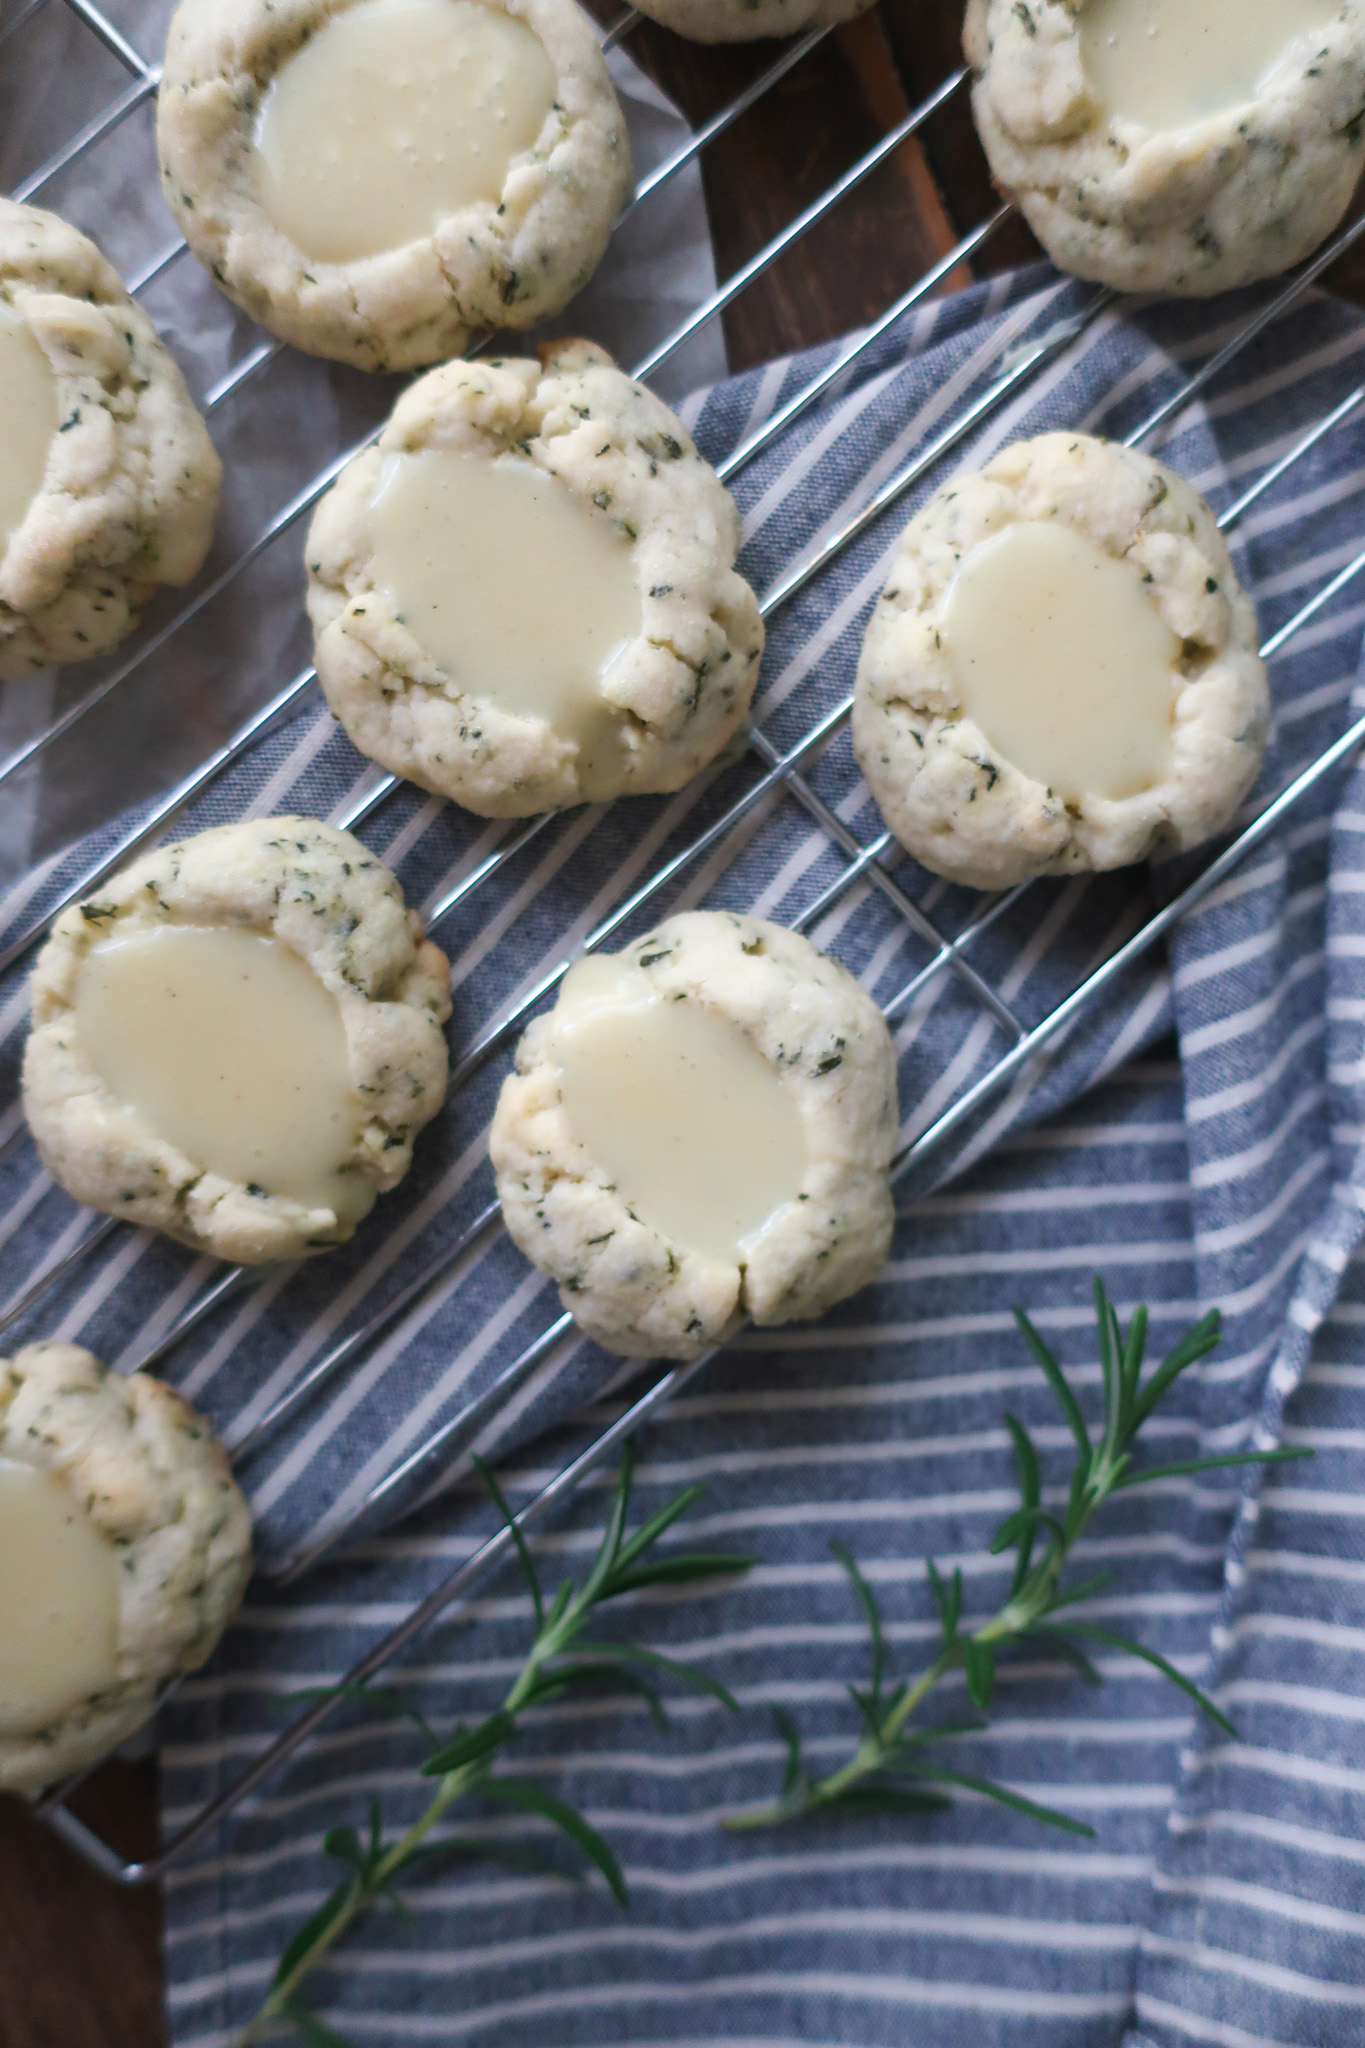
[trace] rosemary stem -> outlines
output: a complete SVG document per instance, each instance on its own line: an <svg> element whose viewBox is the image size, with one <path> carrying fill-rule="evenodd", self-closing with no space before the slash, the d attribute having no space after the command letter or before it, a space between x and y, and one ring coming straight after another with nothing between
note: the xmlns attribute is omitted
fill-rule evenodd
<svg viewBox="0 0 1365 2048"><path fill-rule="evenodd" d="M996 1614L965 1636L955 1635L876 1727L863 1735L854 1753L840 1769L805 1786L801 1796L725 1818L724 1827L737 1833L835 1805L843 1794L883 1770L892 1759L905 1724L940 1680L964 1664L966 1643L992 1647L1014 1641L1052 1607L1063 1570L1076 1543L1104 1496L1107 1471L1103 1466L1074 1499L1064 1525L1047 1552Z"/></svg>
<svg viewBox="0 0 1365 2048"><path fill-rule="evenodd" d="M346 1905L308 1947L285 1978L275 1986L254 2017L237 2038L235 2048L248 2048L271 2024L287 2016L287 2007L295 1991L419 1845L458 1797L470 1787L480 1767L469 1764L448 1774L425 1812L383 1858L368 1878L357 1877Z"/></svg>
<svg viewBox="0 0 1365 2048"><path fill-rule="evenodd" d="M909 1689L899 1704L886 1718L881 1727L877 1742L859 1746L874 1749L874 1760L855 1773L853 1766L859 1761L856 1756L843 1770L822 1781L820 1790L832 1795L879 1765L908 1718L933 1687L959 1663L959 1656L944 1650Z"/></svg>
<svg viewBox="0 0 1365 2048"><path fill-rule="evenodd" d="M342 2037L299 2003L299 1988L373 1902L382 1899L402 1907L393 1884L425 1858L455 1852L496 1861L509 1860L498 1842L479 1835L432 1843L428 1838L451 1807L469 1793L509 1803L557 1827L586 1861L598 1868L621 1906L629 1904L625 1878L616 1856L584 1815L539 1785L496 1770L497 1755L520 1731L520 1715L581 1685L608 1681L643 1696L660 1727L667 1719L653 1673L671 1674L735 1712L738 1705L724 1686L696 1666L633 1641L590 1641L583 1632L588 1619L602 1604L655 1583L678 1585L746 1571L755 1559L701 1551L673 1550L660 1558L655 1547L705 1491L700 1485L688 1486L631 1530L628 1525L634 1453L627 1439L613 1498L595 1558L581 1584L567 1576L549 1602L519 1524L494 1473L476 1456L475 1462L515 1547L534 1611L531 1638L520 1668L500 1704L470 1727L461 1722L442 1743L415 1708L390 1691L383 1704L417 1724L430 1745L419 1770L436 1792L416 1821L388 1846L381 1803L371 1800L367 1842L354 1826L334 1828L323 1837L322 1851L347 1873L287 1944L268 1992L242 2031L233 2036L233 2048L246 2048L282 2023L311 2040L343 2044ZM341 1682L331 1696L363 1696L364 1686Z"/></svg>
<svg viewBox="0 0 1365 2048"><path fill-rule="evenodd" d="M882 1768L905 1721L942 1677L960 1663L960 1654L944 1651L934 1660L881 1725L876 1735L865 1735L851 1759L837 1771L809 1786L804 1798L792 1805L779 1801L770 1806L748 1810L726 1818L723 1824L728 1831L739 1832L768 1825L789 1817L794 1811L809 1812L835 1801L845 1790Z"/></svg>
<svg viewBox="0 0 1365 2048"><path fill-rule="evenodd" d="M487 1762L482 1759L454 1768L442 1778L435 1796L419 1818L366 1875L356 1874L350 1898L298 1959L285 1977L277 1983L235 2042L234 2048L249 2048L274 2022L288 2017L288 2007L295 1991L368 1905L382 1893L452 1805L487 1774ZM544 1664L557 1655L578 1616L576 1599L555 1627L537 1637L516 1680L503 1699L502 1710L513 1718L523 1705Z"/></svg>

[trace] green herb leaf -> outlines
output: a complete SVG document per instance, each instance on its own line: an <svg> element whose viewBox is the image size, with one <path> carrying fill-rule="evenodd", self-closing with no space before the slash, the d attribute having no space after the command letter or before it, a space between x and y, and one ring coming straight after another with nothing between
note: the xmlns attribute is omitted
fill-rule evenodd
<svg viewBox="0 0 1365 2048"><path fill-rule="evenodd" d="M694 1553L667 1556L612 1577L609 1597L653 1585L680 1584L745 1572L761 1560L754 1556L737 1556L724 1553Z"/></svg>
<svg viewBox="0 0 1365 2048"><path fill-rule="evenodd" d="M1127 1490L1158 1479L1242 1466L1288 1463L1314 1457L1312 1449L1305 1447L1289 1447L1277 1449L1196 1459L1125 1472L1116 1482L1115 1490Z"/></svg>
<svg viewBox="0 0 1365 2048"><path fill-rule="evenodd" d="M881 1695L885 1668L885 1654L880 1615L877 1603L860 1569L848 1548L839 1538L831 1539L830 1549L848 1577L867 1623L871 1654L870 1705L867 1711L874 1724Z"/></svg>
<svg viewBox="0 0 1365 2048"><path fill-rule="evenodd" d="M655 1725L663 1732L669 1727L667 1713L656 1687L627 1665L604 1660L597 1661L575 1660L572 1664L553 1668L526 1694L524 1705L528 1707L556 1697L575 1686L595 1684L634 1694L645 1701Z"/></svg>
<svg viewBox="0 0 1365 2048"><path fill-rule="evenodd" d="M1092 1624L1080 1623L1064 1623L1058 1625L1059 1630L1081 1635L1137 1657L1151 1665L1189 1697L1198 1707L1233 1739L1237 1739L1237 1731L1234 1725L1206 1694L1160 1654L1128 1637Z"/></svg>
<svg viewBox="0 0 1365 2048"><path fill-rule="evenodd" d="M1038 1455L1029 1432L1013 1415L1007 1412L1004 1419L1012 1439L1018 1471L1022 1505L1025 1510L1037 1509L1041 1498L1041 1476Z"/></svg>
<svg viewBox="0 0 1365 2048"><path fill-rule="evenodd" d="M990 1724L987 1720L931 1720L924 1729L908 1729L897 1738L903 1750L910 1743L944 1743L954 1735L983 1735Z"/></svg>
<svg viewBox="0 0 1365 2048"><path fill-rule="evenodd" d="M779 1735L786 1747L787 1755L782 1791L783 1801L790 1801L807 1786L808 1779L803 1760L801 1735L798 1727L790 1713L779 1705L773 1705L769 1710Z"/></svg>
<svg viewBox="0 0 1365 2048"><path fill-rule="evenodd" d="M415 1705L396 1689L359 1683L340 1683L335 1685L301 1688L276 1697L280 1705L304 1705L333 1700L352 1700L381 1718L404 1719L415 1725L427 1741L434 1744L437 1739L428 1722Z"/></svg>
<svg viewBox="0 0 1365 2048"><path fill-rule="evenodd" d="M1172 1385L1187 1368L1218 1345L1221 1333L1221 1318L1216 1308L1202 1318L1180 1339L1137 1396L1133 1404L1130 1428L1133 1434L1146 1421Z"/></svg>
<svg viewBox="0 0 1365 2048"><path fill-rule="evenodd" d="M903 1752L917 1770L923 1767L909 1753L916 1747L969 1734L985 1732L990 1725L985 1719L960 1719L950 1722L933 1724L904 1731L898 1736L895 1748L888 1751L889 1761L896 1762L901 1761Z"/></svg>
<svg viewBox="0 0 1365 2048"><path fill-rule="evenodd" d="M405 1923L409 1929L415 1928L418 1919L412 1908L391 1884L386 1883L379 1886L373 1894L374 1899L388 1905Z"/></svg>
<svg viewBox="0 0 1365 2048"><path fill-rule="evenodd" d="M624 1907L630 1903L624 1876L616 1856L604 1839L581 1814L532 1781L498 1775L480 1786L481 1793L543 1818L561 1830L601 1872L619 1903Z"/></svg>
<svg viewBox="0 0 1365 2048"><path fill-rule="evenodd" d="M621 1568L627 1567L658 1543L661 1536L705 1496L705 1485L697 1483L686 1488L621 1543L617 1561Z"/></svg>
<svg viewBox="0 0 1365 2048"><path fill-rule="evenodd" d="M542 1638L557 1630L574 1597L574 1586L572 1580L566 1580L561 1585L552 1601L540 1627L539 1633Z"/></svg>
<svg viewBox="0 0 1365 2048"><path fill-rule="evenodd" d="M297 1931L282 1953L273 1981L276 1986L283 1984L313 1947L342 1920L357 1891L357 1878L349 1877L343 1880Z"/></svg>
<svg viewBox="0 0 1365 2048"><path fill-rule="evenodd" d="M1066 1544L1067 1536L1064 1524L1048 1510L1039 1506L1018 1509L1001 1524L989 1546L990 1554L997 1555L1016 1544L1022 1535L1031 1539L1033 1532L1044 1527L1062 1544Z"/></svg>
<svg viewBox="0 0 1365 2048"><path fill-rule="evenodd" d="M619 1478L597 1555L581 1593L584 1606L594 1603L617 1561L628 1513L635 1455L628 1440L624 1447Z"/></svg>
<svg viewBox="0 0 1365 2048"><path fill-rule="evenodd" d="M329 1831L323 1837L323 1850L327 1856L358 1871L363 1871L367 1866L367 1859L354 1826L340 1826Z"/></svg>
<svg viewBox="0 0 1365 2048"><path fill-rule="evenodd" d="M1015 1320L1030 1349L1048 1381L1062 1414L1072 1431L1081 1458L1088 1470L1092 1457L1092 1448L1087 1428L1078 1403L1054 1355L1023 1310L1017 1307L1014 1311Z"/></svg>
<svg viewBox="0 0 1365 2048"><path fill-rule="evenodd" d="M1047 1651L1067 1662L1088 1685L1099 1687L1103 1682L1102 1676L1078 1645L1062 1634L1038 1629L1030 1629L1020 1640L1030 1646Z"/></svg>
<svg viewBox="0 0 1365 2048"><path fill-rule="evenodd" d="M491 1467L479 1455L473 1454L471 1461L494 1501L511 1536L531 1595L537 1628L541 1629L544 1624L544 1603L538 1575L522 1530L507 1501L501 1485Z"/></svg>
<svg viewBox="0 0 1365 2048"><path fill-rule="evenodd" d="M1134 1429L1133 1415L1145 1352L1150 1313L1145 1305L1139 1305L1133 1315L1123 1350L1122 1368L1129 1433Z"/></svg>
<svg viewBox="0 0 1365 2048"><path fill-rule="evenodd" d="M1102 1280L1097 1274L1093 1282L1098 1344L1101 1366L1104 1399L1105 1427L1100 1456L1111 1457L1117 1445L1124 1420L1124 1407L1119 1344L1116 1338L1116 1321Z"/></svg>
<svg viewBox="0 0 1365 2048"><path fill-rule="evenodd" d="M1030 1818L1079 1836L1094 1839L1095 1829L1065 1814L1028 1799L995 1782L966 1774L935 1769L932 1774L933 1782L950 1784L975 1791Z"/></svg>
<svg viewBox="0 0 1365 2048"><path fill-rule="evenodd" d="M963 1662L969 1692L974 1703L983 1710L989 1707L995 1688L995 1659L990 1646L969 1637L963 1640Z"/></svg>
<svg viewBox="0 0 1365 2048"><path fill-rule="evenodd" d="M1062 1608L1080 1603L1112 1585L1113 1574L1110 1570L1104 1569L1062 1591L1055 1592L1041 1612L1045 1614L1050 1614Z"/></svg>
<svg viewBox="0 0 1365 2048"><path fill-rule="evenodd" d="M926 1557L926 1571L931 1590L938 1609L944 1641L951 1640L955 1632L956 1620L949 1591L937 1567L935 1559Z"/></svg>
<svg viewBox="0 0 1365 2048"><path fill-rule="evenodd" d="M423 1776L444 1776L478 1761L491 1754L508 1738L515 1726L515 1718L503 1708L498 1708L472 1730L457 1730L452 1741L427 1758L419 1767Z"/></svg>
<svg viewBox="0 0 1365 2048"><path fill-rule="evenodd" d="M671 1676L692 1691L712 1698L732 1713L739 1712L739 1703L725 1686L702 1668L634 1643L617 1643L584 1639L579 1642L579 1649L590 1656L614 1658L624 1663L637 1663Z"/></svg>
<svg viewBox="0 0 1365 2048"><path fill-rule="evenodd" d="M845 1689L859 1715L867 1736L874 1741L879 1740L881 1729L881 1718L879 1702L870 1690L865 1690L849 1682Z"/></svg>
<svg viewBox="0 0 1365 2048"><path fill-rule="evenodd" d="M949 1810L953 1803L947 1795L924 1788L916 1788L875 1779L856 1784L821 1802L821 1811L856 1817L866 1817L882 1813L919 1814Z"/></svg>

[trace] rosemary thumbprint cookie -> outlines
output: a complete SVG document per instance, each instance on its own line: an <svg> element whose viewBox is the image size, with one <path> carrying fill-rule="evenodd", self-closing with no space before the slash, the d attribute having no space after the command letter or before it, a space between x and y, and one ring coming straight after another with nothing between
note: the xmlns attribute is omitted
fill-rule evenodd
<svg viewBox="0 0 1365 2048"><path fill-rule="evenodd" d="M237 1609L251 1569L251 1520L222 1448L203 1419L173 1390L146 1374L116 1377L88 1352L64 1343L38 1343L0 1365L0 1790L33 1792L98 1760L147 1720L165 1683L205 1663Z"/></svg>
<svg viewBox="0 0 1365 2048"><path fill-rule="evenodd" d="M318 673L330 705L359 749L391 770L484 816L518 817L580 803L679 788L720 753L748 714L764 637L756 596L733 566L739 542L738 509L673 412L592 344L574 340L544 350L543 360L458 361L429 372L402 396L377 445L350 463L318 508L307 543L308 597Z"/></svg>
<svg viewBox="0 0 1365 2048"><path fill-rule="evenodd" d="M1206 296L1276 274L1306 257L1344 215L1365 162L1365 0L968 0L963 41L975 78L972 109L997 185L1014 200L1054 261L1065 270L1124 289Z"/></svg>
<svg viewBox="0 0 1365 2048"><path fill-rule="evenodd" d="M566 975L555 1008L527 1029L499 1097L489 1145L508 1231L531 1262L558 1281L562 1303L588 1335L618 1354L691 1358L727 1336L746 1316L762 1326L815 1317L877 1276L890 1246L892 1206L888 1174L898 1130L895 1055L882 1013L846 970L798 935L756 917L698 910L673 916L619 955L587 955Z"/></svg>
<svg viewBox="0 0 1365 2048"><path fill-rule="evenodd" d="M404 901L394 876L351 835L311 819L274 816L218 827L144 855L58 919L31 976L32 1027L24 1060L23 1103L44 1165L77 1200L223 1258L247 1264L300 1257L348 1240L379 1194L393 1188L408 1170L415 1136L442 1106L447 1075L448 966Z"/></svg>
<svg viewBox="0 0 1365 2048"><path fill-rule="evenodd" d="M189 244L231 299L271 331L306 351L374 371L409 369L460 354L475 329L525 329L558 312L593 274L631 185L627 132L593 25L572 0L182 0L172 20L158 100L157 133L163 191Z"/></svg>
<svg viewBox="0 0 1365 2048"><path fill-rule="evenodd" d="M176 364L105 258L88 238L51 213L0 198L0 680L106 653L130 632L158 585L184 585L198 572L209 550L218 504L220 463Z"/></svg>
<svg viewBox="0 0 1365 2048"><path fill-rule="evenodd" d="M1254 782L1263 756L1271 708L1254 616L1208 505L1185 480L1149 456L1083 435L1054 432L1006 447L979 472L960 476L938 492L906 526L866 633L855 685L853 736L857 756L890 830L923 865L952 880L993 890L1037 876L1127 866L1159 846L1183 852L1225 829Z"/></svg>

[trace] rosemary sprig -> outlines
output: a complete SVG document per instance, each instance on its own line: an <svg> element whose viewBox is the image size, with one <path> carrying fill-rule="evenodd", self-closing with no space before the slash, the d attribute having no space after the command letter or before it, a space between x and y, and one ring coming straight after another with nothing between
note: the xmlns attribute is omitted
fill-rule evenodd
<svg viewBox="0 0 1365 2048"><path fill-rule="evenodd" d="M446 1742L438 1742L425 1722L392 1690L338 1686L335 1696L357 1697L386 1715L405 1714L433 1746L419 1770L440 1783L421 1818L391 1842L386 1842L381 1809L373 1802L364 1834L349 1826L334 1828L324 1837L323 1850L345 1873L323 1905L300 1927L282 1954L271 1990L236 2042L243 2048L269 2029L288 2022L312 2048L349 2048L343 2038L300 2002L303 1983L365 1910L378 1901L406 1910L395 1883L436 1861L491 1860L527 1868L564 1870L478 1834L431 1841L432 1832L458 1801L473 1796L512 1807L550 1823L599 1872L622 1907L628 1903L626 1883L615 1853L584 1816L534 1780L494 1773L495 1762L517 1732L521 1714L579 1687L604 1684L642 1696L658 1726L666 1726L666 1713L654 1679L667 1676L736 1712L733 1696L704 1670L632 1642L589 1639L585 1632L596 1610L621 1595L652 1585L678 1585L745 1571L756 1559L708 1552L656 1552L657 1543L705 1492L700 1485L689 1487L632 1532L627 1532L633 1462L627 1445L600 1546L584 1581L566 1580L548 1601L524 1537L493 1473L478 1460L478 1467L512 1536L533 1605L534 1633L522 1667L500 1704L473 1726L458 1725Z"/></svg>
<svg viewBox="0 0 1365 2048"><path fill-rule="evenodd" d="M1009 1596L996 1614L973 1628L963 1625L964 1588L960 1568L946 1579L931 1558L926 1569L940 1624L939 1651L914 1683L889 1678L879 1606L856 1563L842 1543L832 1545L867 1620L872 1658L869 1683L848 1688L860 1724L857 1743L845 1764L824 1778L814 1778L805 1761L800 1730L783 1710L772 1713L787 1750L786 1776L774 1803L727 1818L731 1830L753 1829L807 1816L934 1810L951 1803L944 1788L967 1788L1040 1821L1078 1835L1094 1836L1087 1824L1024 1798L1001 1784L941 1767L928 1753L931 1746L987 1726L981 1718L912 1725L912 1718L939 1682L960 1671L979 1714L991 1707L1001 1657L1018 1650L1062 1654L1090 1684L1101 1682L1082 1645L1091 1641L1126 1652L1153 1666L1223 1730L1236 1733L1214 1702L1157 1652L1113 1630L1070 1618L1065 1612L1107 1585L1108 1572L1062 1586L1070 1556L1095 1514L1110 1496L1161 1478L1244 1465L1274 1463L1312 1455L1300 1448L1200 1458L1133 1469L1133 1451L1139 1432L1182 1374L1219 1342L1220 1318L1215 1310L1196 1323L1143 1382L1148 1313L1139 1307L1125 1332L1098 1276L1094 1288L1105 1412L1098 1440L1092 1440L1077 1399L1055 1356L1021 1309L1015 1319L1075 1440L1076 1454L1064 1511L1055 1514L1044 1502L1040 1457L1028 1432L1014 1416L1006 1415L1018 1472L1021 1504L1003 1521L990 1546L993 1555L1015 1550Z"/></svg>

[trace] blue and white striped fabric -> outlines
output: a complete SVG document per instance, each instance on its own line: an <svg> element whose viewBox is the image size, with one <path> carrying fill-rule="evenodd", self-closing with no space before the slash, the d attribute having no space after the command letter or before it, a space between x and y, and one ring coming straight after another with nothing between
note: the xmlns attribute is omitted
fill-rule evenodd
<svg viewBox="0 0 1365 2048"><path fill-rule="evenodd" d="M635 1899L627 1917L598 1889L453 1867L411 1896L417 1925L375 1917L316 1982L320 2004L356 2042L754 2047L784 2044L1228 2044L1365 2041L1365 1858L1356 1750L1365 1566L1350 1557L1365 1436L1349 1427L1358 1235L1365 789L1331 784L1177 933L1169 962L1150 960L911 1189L885 1278L817 1328L749 1336L672 1407L643 1446L641 1507L697 1476L711 1491L687 1532L764 1557L742 1585L638 1600L631 1631L712 1666L742 1701L737 1721L705 1701L680 1700L669 1737L620 1700L537 1712L516 1757L581 1804L619 1849ZM828 1539L847 1540L882 1596L897 1657L922 1658L933 1636L922 1560L962 1565L971 1609L987 1610L1004 1582L985 1542L1014 1495L1004 1406L1025 1419L1064 1480L1067 1437L1008 1317L1021 1299L1098 1404L1087 1289L1099 1267L1125 1312L1147 1300L1160 1345L1211 1302L1224 1308L1227 1338L1152 1429L1163 1459L1302 1436L1320 1459L1245 1495L1230 1478L1167 1481L1115 1505L1083 1549L1114 1581L1087 1609L1196 1673L1212 1665L1242 1740L1209 1740L1147 1666L1110 1656L1100 1695L1042 1664L1011 1676L989 1734L962 1740L959 1761L1090 1820L1100 1840L1078 1845L969 1797L941 1818L728 1838L717 1816L772 1791L781 1767L767 1706L796 1713L820 1762L844 1747L864 1639ZM418 1810L412 1738L342 1716L168 1885L168 1947L177 2048L228 2042L262 1997L283 1939L329 1884L319 1836L379 1796L394 1827ZM1011 349L1087 303L1088 292L1035 271L925 312L739 478L749 574L767 586L987 385ZM185 1687L164 1718L164 1819L174 1828L282 1725L284 1693L332 1678L476 1542L488 1519L461 1489L284 1595L260 1585L211 1670ZM543 1325L554 1304L506 1246L496 1246L286 1432L248 1472L266 1555L286 1549L383 1472ZM355 1247L267 1285L175 1363L175 1378L222 1422L258 1413L273 1392L487 1199L482 1132L502 1063L493 1061L430 1135L412 1180ZM710 820L751 771L732 767L676 798L567 818L455 921L457 1042L464 1042L660 859ZM1160 450L1219 504L1228 503L1361 379L1365 325L1319 297L1274 324ZM1240 326L1251 299L1108 314L967 447L969 462L1019 434L1064 424L1123 434ZM1233 541L1267 633L1291 615L1358 547L1365 439L1345 426L1254 507ZM1173 876L1035 886L978 941L971 956L1029 1024L1133 929ZM881 521L775 620L759 715L782 746L843 696L900 516ZM129 1362L203 1278L179 1252L129 1236L46 1311L43 1326ZM669 896L799 915L839 870L826 842L787 799L749 819ZM1347 598L1327 610L1273 665L1278 723L1262 796L1320 750L1349 717L1365 610ZM403 1680L438 1725L488 1706L515 1667L529 1609L508 1582L416 1649ZM922 1127L1005 1048L966 992L942 976L897 1021L907 1136ZM203 806L196 823L254 808L328 810L362 782L362 765L321 716L300 720ZM581 1436L566 1421L587 1397L611 1413L610 1362L581 1345L538 1381L498 1437L514 1498L537 1486ZM492 836L436 805L401 797L366 832L418 899L486 853ZM876 895L853 891L814 930L887 1002L926 957ZM17 1273L79 1226L20 1150L0 1168L0 1221ZM799 386L809 360L731 380L690 408L699 440L718 456ZM878 821L841 738L812 773L823 798L865 839ZM904 863L900 878L949 935L977 904ZM574 1561L592 1544L604 1480L542 1547ZM9 929L90 856L83 848L2 909ZM11 1056L21 992L2 996Z"/></svg>

